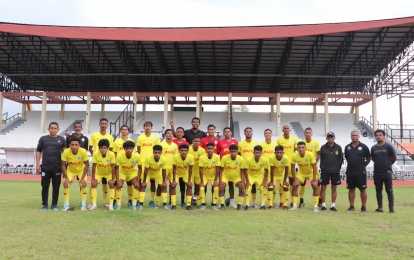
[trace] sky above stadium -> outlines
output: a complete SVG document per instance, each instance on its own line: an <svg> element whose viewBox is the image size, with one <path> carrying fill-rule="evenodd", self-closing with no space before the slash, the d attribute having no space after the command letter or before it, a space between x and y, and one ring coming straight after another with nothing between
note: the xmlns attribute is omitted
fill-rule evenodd
<svg viewBox="0 0 414 260"><path fill-rule="evenodd" d="M383 0L371 1L352 0L344 1L310 0L306 1L300 0L282 1L260 0L251 1L243 0L219 1L215 0L203 1L191 0L157 1L120 0L116 1L102 0L74 0L70 1L48 0L14 0L14 1L0 1L0 22L52 25L112 27L207 27L230 26L277 25L329 23L376 20L412 16L414 15L414 0L401 0L387 1ZM398 97L388 100L383 96L378 99L378 120L382 123L399 123ZM21 105L5 99L3 113L13 114L21 111ZM360 115L367 117L371 114L371 102L360 107ZM404 111L412 111L414 107L409 105L411 99L403 99L403 107ZM404 124L414 124L413 117L406 112L404 118ZM329 112L349 112L349 107L338 108L334 107ZM49 110L60 110L60 106L48 105ZM293 110L305 111L304 107L298 107ZM119 106L115 107L109 110L123 110ZM100 106L95 106L93 110L100 110ZM318 112L323 112L323 107L319 107ZM36 111L41 106L33 106ZM71 106L67 106L66 110L72 110ZM255 107L250 107L251 111L256 111ZM282 112L288 111L282 107ZM153 108L161 111L162 108ZM264 111L261 107L259 111Z"/></svg>

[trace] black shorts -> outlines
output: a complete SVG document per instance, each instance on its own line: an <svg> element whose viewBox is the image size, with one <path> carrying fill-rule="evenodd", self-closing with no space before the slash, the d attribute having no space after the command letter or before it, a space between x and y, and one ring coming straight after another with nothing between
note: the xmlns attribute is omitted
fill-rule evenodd
<svg viewBox="0 0 414 260"><path fill-rule="evenodd" d="M326 185L330 184L330 179L331 181L333 186L340 185L341 185L341 182L340 173L321 173L321 185Z"/></svg>
<svg viewBox="0 0 414 260"><path fill-rule="evenodd" d="M359 175L346 175L347 180L346 178L347 188L350 189L356 189L354 188L362 189L366 189L367 187L367 179L366 174L361 174Z"/></svg>

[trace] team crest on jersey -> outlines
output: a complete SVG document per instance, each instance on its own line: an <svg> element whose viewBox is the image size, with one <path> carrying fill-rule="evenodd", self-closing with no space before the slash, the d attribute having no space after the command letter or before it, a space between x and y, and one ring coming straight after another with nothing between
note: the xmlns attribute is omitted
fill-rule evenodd
<svg viewBox="0 0 414 260"><path fill-rule="evenodd" d="M152 138L150 138L150 141L153 142L155 140Z"/></svg>
<svg viewBox="0 0 414 260"><path fill-rule="evenodd" d="M276 149L274 148L276 147L272 145L272 150Z"/></svg>
<svg viewBox="0 0 414 260"><path fill-rule="evenodd" d="M199 153L198 156L199 157L202 155Z"/></svg>
<svg viewBox="0 0 414 260"><path fill-rule="evenodd" d="M238 165L240 163L236 162L235 161L235 165Z"/></svg>
<svg viewBox="0 0 414 260"><path fill-rule="evenodd" d="M337 151L334 153L337 155L339 155L339 152Z"/></svg>
<svg viewBox="0 0 414 260"><path fill-rule="evenodd" d="M80 156L76 157L80 160L82 157Z"/></svg>
<svg viewBox="0 0 414 260"><path fill-rule="evenodd" d="M308 159L305 159L305 162L308 162Z"/></svg>
<svg viewBox="0 0 414 260"><path fill-rule="evenodd" d="M189 164L189 162L187 162L184 164L188 166Z"/></svg>
<svg viewBox="0 0 414 260"><path fill-rule="evenodd" d="M108 163L111 161L108 159L105 161Z"/></svg>
<svg viewBox="0 0 414 260"><path fill-rule="evenodd" d="M281 163L282 164L284 164L283 160Z"/></svg>
<svg viewBox="0 0 414 260"><path fill-rule="evenodd" d="M349 146L348 145L347 150L350 150L352 148Z"/></svg>
<svg viewBox="0 0 414 260"><path fill-rule="evenodd" d="M251 144L251 147L254 148L254 144Z"/></svg>
<svg viewBox="0 0 414 260"><path fill-rule="evenodd" d="M133 159L131 162L132 165L136 163L135 162Z"/></svg>
<svg viewBox="0 0 414 260"><path fill-rule="evenodd" d="M314 148L314 145L312 144L309 146L312 148Z"/></svg>
<svg viewBox="0 0 414 260"><path fill-rule="evenodd" d="M212 164L215 164L215 160L212 160Z"/></svg>
<svg viewBox="0 0 414 260"><path fill-rule="evenodd" d="M160 162L159 167L162 167L164 165L161 163Z"/></svg>
<svg viewBox="0 0 414 260"><path fill-rule="evenodd" d="M81 141L84 142L86 140L83 138L81 138Z"/></svg>
<svg viewBox="0 0 414 260"><path fill-rule="evenodd" d="M259 164L259 167L263 167L263 164Z"/></svg>
<svg viewBox="0 0 414 260"><path fill-rule="evenodd" d="M358 147L358 150L362 150L362 147Z"/></svg>
<svg viewBox="0 0 414 260"><path fill-rule="evenodd" d="M290 141L290 144L293 144L293 141Z"/></svg>
<svg viewBox="0 0 414 260"><path fill-rule="evenodd" d="M175 146L172 146L172 150L175 150Z"/></svg>

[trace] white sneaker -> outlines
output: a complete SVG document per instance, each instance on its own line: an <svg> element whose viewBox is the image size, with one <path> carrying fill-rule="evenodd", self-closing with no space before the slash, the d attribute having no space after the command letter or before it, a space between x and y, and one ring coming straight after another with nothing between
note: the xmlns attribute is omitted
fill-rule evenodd
<svg viewBox="0 0 414 260"><path fill-rule="evenodd" d="M88 206L87 210L90 211L97 210L97 205L92 205Z"/></svg>
<svg viewBox="0 0 414 260"><path fill-rule="evenodd" d="M90 203L90 204L85 208L89 210L89 209L94 205Z"/></svg>
<svg viewBox="0 0 414 260"><path fill-rule="evenodd" d="M295 205L293 206L288 210L297 210L297 206Z"/></svg>
<svg viewBox="0 0 414 260"><path fill-rule="evenodd" d="M116 210L120 210L121 209L121 205L117 205L116 208Z"/></svg>
<svg viewBox="0 0 414 260"><path fill-rule="evenodd" d="M132 210L136 211L137 210L137 206L136 205L132 205Z"/></svg>
<svg viewBox="0 0 414 260"><path fill-rule="evenodd" d="M68 205L63 205L65 206L61 209L64 211L68 211L70 208L70 206Z"/></svg>
<svg viewBox="0 0 414 260"><path fill-rule="evenodd" d="M206 209L206 206L202 205L201 206L197 208L200 210L202 210Z"/></svg>
<svg viewBox="0 0 414 260"><path fill-rule="evenodd" d="M171 208L167 205L166 204L163 208L166 210L171 210Z"/></svg>
<svg viewBox="0 0 414 260"><path fill-rule="evenodd" d="M113 205L108 205L108 209L111 211L114 211Z"/></svg>
<svg viewBox="0 0 414 260"><path fill-rule="evenodd" d="M252 208L259 209L257 208L261 208L257 206L255 202L252 203Z"/></svg>
<svg viewBox="0 0 414 260"><path fill-rule="evenodd" d="M229 206L236 209L237 207L237 206L234 202L230 202L230 205Z"/></svg>
<svg viewBox="0 0 414 260"><path fill-rule="evenodd" d="M154 209L159 209L161 207L159 205L155 205Z"/></svg>
<svg viewBox="0 0 414 260"><path fill-rule="evenodd" d="M104 203L103 206L104 207L109 208L109 204L108 203Z"/></svg>
<svg viewBox="0 0 414 260"><path fill-rule="evenodd" d="M319 210L318 211L318 206L314 206L313 210L314 212L318 212Z"/></svg>
<svg viewBox="0 0 414 260"><path fill-rule="evenodd" d="M216 205L215 205L211 207L213 208L211 209L215 210L219 210L219 207Z"/></svg>
<svg viewBox="0 0 414 260"><path fill-rule="evenodd" d="M279 208L279 205L277 203L273 203L273 208L276 208L274 209Z"/></svg>
<svg viewBox="0 0 414 260"><path fill-rule="evenodd" d="M81 208L82 211L86 211L87 209L86 210L86 205L82 205Z"/></svg>
<svg viewBox="0 0 414 260"><path fill-rule="evenodd" d="M137 207L137 211L138 210L142 211L144 209L143 206L144 205L139 205L139 207Z"/></svg>

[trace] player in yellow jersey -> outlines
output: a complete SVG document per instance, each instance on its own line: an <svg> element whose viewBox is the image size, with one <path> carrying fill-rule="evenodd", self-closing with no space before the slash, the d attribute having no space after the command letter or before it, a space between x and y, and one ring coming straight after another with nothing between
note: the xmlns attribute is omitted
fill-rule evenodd
<svg viewBox="0 0 414 260"><path fill-rule="evenodd" d="M173 133L171 129L167 129L166 131L165 129L165 140L160 143L163 149L162 151L162 155L166 157L167 161L166 170L166 178L170 183L171 184L172 180L172 171L173 165L174 155L179 153L178 146L172 141L173 137ZM170 184L169 189L169 194L171 189L171 185ZM170 200L171 202L171 198L170 196Z"/></svg>
<svg viewBox="0 0 414 260"><path fill-rule="evenodd" d="M167 206L166 179L166 169L167 161L166 157L162 156L162 145L153 145L153 155L149 156L145 159L145 163L143 167L143 172L142 176L138 175L138 179L141 179L141 185L136 181L136 188L139 188L139 202L140 204L138 210L143 210L143 208L145 197L145 191L147 183L152 180L158 184L157 193L157 203L155 208L159 208L160 200L160 196L162 198L164 209L168 210L171 209ZM137 207L133 205L133 209L137 209Z"/></svg>
<svg viewBox="0 0 414 260"><path fill-rule="evenodd" d="M199 163L200 157L206 153L205 149L200 146L200 137L194 137L192 141L192 146L189 147L189 154L193 155L194 159L194 165L192 169L192 174L194 182L196 198L197 200L197 207L201 210L205 209L205 205L204 208L201 204L200 189L199 185L200 181L199 168Z"/></svg>
<svg viewBox="0 0 414 260"><path fill-rule="evenodd" d="M249 204L250 200L250 185L258 185L255 187L260 187L260 209L265 211L265 204L267 196L267 190L268 174L269 164L268 159L262 156L263 148L260 146L254 146L254 155L248 158L245 164L245 198L245 210L249 210L250 208Z"/></svg>
<svg viewBox="0 0 414 260"><path fill-rule="evenodd" d="M152 155L153 153L153 146L159 144L159 139L157 135L151 133L153 125L154 124L150 121L145 121L143 125L144 131L145 132L138 136L137 141L137 150L138 152L141 156L142 163L144 163L146 158L147 157ZM151 194L151 198L149 204L151 208L155 207L154 199L155 197L155 183L156 182L152 181L150 186Z"/></svg>
<svg viewBox="0 0 414 260"><path fill-rule="evenodd" d="M242 141L238 143L238 154L244 158L246 160L253 155L254 149L254 147L258 145L257 141L252 140L253 132L252 128L247 126L244 130L245 140ZM256 209L256 185L252 185L251 191L253 203L252 207Z"/></svg>
<svg viewBox="0 0 414 260"><path fill-rule="evenodd" d="M239 190L239 194L238 201L237 210L242 210L243 208L242 204L243 204L245 193L245 188L244 184L245 182L245 178L244 174L245 164L244 160L238 153L238 146L234 144L229 146L229 154L222 157L221 164L221 168L219 176L219 188L220 210L224 210L224 196L226 187L228 184L228 182L232 182L238 186Z"/></svg>
<svg viewBox="0 0 414 260"><path fill-rule="evenodd" d="M121 209L122 199L122 187L125 182L131 182L134 186L138 185L135 183L139 181L137 177L141 174L141 165L142 163L140 154L134 153L135 147L135 143L132 141L126 141L123 145L124 151L118 154L116 158L116 162L115 171L117 186L116 196L117 204L116 209L119 210ZM138 201L138 194L139 194L137 189L133 189L132 206L136 206L132 209L136 209L137 199ZM115 193L112 193L111 189L110 204L111 206L115 197Z"/></svg>
<svg viewBox="0 0 414 260"><path fill-rule="evenodd" d="M101 118L99 123L100 131L92 134L89 141L89 150L91 155L93 156L93 153L99 149L98 145L99 141L103 139L107 139L109 142L109 149L112 150L113 148L113 136L106 131L108 126L108 119L104 118ZM108 183L106 178L102 179L103 202L103 203L105 207L109 206L107 202L108 200Z"/></svg>
<svg viewBox="0 0 414 260"><path fill-rule="evenodd" d="M87 209L91 211L97 209L97 186L105 177L108 181L110 192L114 190L115 170L115 155L113 151L109 151L109 141L105 139L101 139L98 144L99 149L94 153L92 160L93 165L92 166L91 193L90 191L90 204ZM114 205L109 205L110 210Z"/></svg>
<svg viewBox="0 0 414 260"><path fill-rule="evenodd" d="M218 177L220 172L221 164L220 160L220 156L214 153L215 148L215 144L211 142L206 144L207 153L201 156L199 163L199 168L200 182L198 183L200 188L200 192L199 194L201 202L202 207L206 208L205 198L207 185L209 180L213 188L212 208L218 211L217 202L219 193L218 182Z"/></svg>
<svg viewBox="0 0 414 260"><path fill-rule="evenodd" d="M129 136L129 127L126 125L122 125L120 129L121 136L114 141L113 147L113 151L116 157L116 155L124 150L123 146L124 142L129 141L133 141ZM127 182L128 205L129 208L132 208L132 201L133 185L131 182ZM115 204L116 207L116 201L114 204ZM116 193L115 196L116 198Z"/></svg>
<svg viewBox="0 0 414 260"><path fill-rule="evenodd" d="M316 160L312 152L306 152L306 146L305 142L299 141L297 147L298 152L294 154L291 159L291 163L292 173L294 180L292 190L293 188L292 197L292 206L289 210L297 210L298 191L298 187L308 179L312 181L313 194L314 204L314 212L318 212L318 202L319 196L317 175L316 164ZM295 168L297 164L298 168L297 174Z"/></svg>
<svg viewBox="0 0 414 260"><path fill-rule="evenodd" d="M180 179L187 184L186 197L187 201L186 206L187 204L187 210L192 210L191 206L192 194L192 170L194 163L194 157L188 153L189 147L187 144L181 144L179 148L179 154L174 155L173 166L173 175L170 192L171 194L171 203L172 205L171 210L176 210L176 191L177 181L180 181Z"/></svg>
<svg viewBox="0 0 414 260"><path fill-rule="evenodd" d="M311 128L307 127L306 129L305 127L304 133L305 139L301 140L306 143L306 151L311 152L312 152L316 160L316 164L317 164L320 158L320 145L318 141L314 139L312 139L313 132ZM300 199L299 208L301 208L305 206L304 200L304 196L306 188L306 180L302 185L301 183L300 192ZM317 179L320 180L320 177L318 165L317 166ZM320 193L320 187L321 189L320 183L318 183L319 187L319 195ZM321 203L321 199L319 199L319 203Z"/></svg>
<svg viewBox="0 0 414 260"><path fill-rule="evenodd" d="M70 187L73 180L76 175L78 177L81 190L81 210L86 210L87 185L86 180L89 167L89 160L87 152L85 149L80 147L80 142L79 138L72 137L69 144L70 147L63 152L61 156L61 169L65 180L63 184L64 188L64 201L65 199L63 210L64 211L71 209L69 205L70 195Z"/></svg>
<svg viewBox="0 0 414 260"><path fill-rule="evenodd" d="M275 141L272 141L272 138L273 134L271 129L266 129L264 130L264 134L265 140L259 144L263 147L263 151L262 156L263 156L268 159L273 156L274 156L274 150L276 146L277 145ZM272 197L271 201L276 201L276 198L277 190L273 188L271 193L268 193L268 197ZM280 196L281 196L283 192L281 188L279 191ZM276 203L275 205L268 205L277 207Z"/></svg>
<svg viewBox="0 0 414 260"><path fill-rule="evenodd" d="M295 137L290 136L291 129L289 124L285 124L282 129L283 133L283 136L279 137L276 141L277 145L282 145L284 148L284 154L290 158L290 160L295 152L297 145L297 141ZM289 167L289 182L290 186L292 186L294 179L291 171L291 167ZM281 195L282 191L283 192L281 188L279 191ZM291 192L293 192L293 189L291 189ZM274 205L275 208L278 205ZM282 206L281 204L280 207Z"/></svg>
<svg viewBox="0 0 414 260"><path fill-rule="evenodd" d="M288 210L287 205L289 197L289 187L288 176L289 168L291 167L290 158L285 155L284 156L283 147L279 145L275 147L275 155L270 157L269 158L269 165L270 171L268 187L269 187L269 193L273 193L273 189L276 189L276 182L278 182L283 191L280 195L280 202L283 206L283 210ZM273 209L273 205L277 205L273 200L273 196L268 196L269 204L269 209Z"/></svg>

